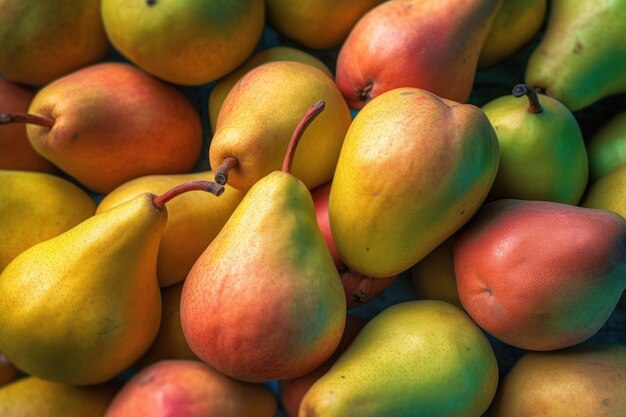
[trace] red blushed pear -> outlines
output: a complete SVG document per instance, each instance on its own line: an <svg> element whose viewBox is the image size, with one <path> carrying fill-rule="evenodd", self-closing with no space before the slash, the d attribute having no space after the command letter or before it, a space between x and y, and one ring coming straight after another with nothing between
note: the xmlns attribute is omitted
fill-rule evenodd
<svg viewBox="0 0 626 417"><path fill-rule="evenodd" d="M371 99L389 90L402 87L415 87L427 90L443 98L464 102L469 98L481 50L502 0L391 0L383 3L370 11L359 20L342 46L337 59L336 82L351 108L360 109Z"/></svg>
<svg viewBox="0 0 626 417"><path fill-rule="evenodd" d="M626 285L626 223L622 217L609 211L585 208L555 202L516 200L497 200L484 206L456 238L454 250L454 264L459 296L465 309L479 326L503 342L520 348L532 350L552 350L564 348L584 341L599 330L614 309Z"/></svg>
<svg viewBox="0 0 626 417"><path fill-rule="evenodd" d="M343 331L346 314L346 302L337 270L316 221L314 205L308 188L290 172L297 144L305 128L324 107L324 102L320 101L308 110L291 137L281 170L272 172L253 185L220 232L196 262L185 281L181 298L181 321L185 338L196 355L212 367L225 374L240 380L255 382L294 378L309 372L321 365L337 347Z"/></svg>
<svg viewBox="0 0 626 417"><path fill-rule="evenodd" d="M36 151L85 186L99 193L107 193L124 182L142 175L183 173L191 171L197 161L202 143L202 127L199 115L187 98L175 87L153 78L139 69L127 64L110 62L89 66L54 81L37 92L27 113L10 113L0 114L0 124L15 122L27 123L27 132L30 143Z"/></svg>

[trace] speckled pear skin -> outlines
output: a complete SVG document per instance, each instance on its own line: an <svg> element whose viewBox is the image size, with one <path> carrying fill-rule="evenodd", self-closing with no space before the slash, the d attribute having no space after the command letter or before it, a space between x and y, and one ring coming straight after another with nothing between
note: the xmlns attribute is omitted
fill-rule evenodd
<svg viewBox="0 0 626 417"><path fill-rule="evenodd" d="M551 350L563 348L582 342L598 331L610 316L626 286L626 223L622 217L612 212L551 202L506 199L496 201L484 206L456 238L454 252L455 271L459 296L466 311L485 330L505 343L528 350Z"/></svg>
<svg viewBox="0 0 626 417"><path fill-rule="evenodd" d="M495 178L499 161L499 152L496 134L484 113L477 107L442 99L424 90L412 88L400 88L386 93L374 99L357 114L346 135L333 180L329 200L329 219L334 241L343 262L352 270L366 276L379 277L390 277L407 270L459 229L478 209L487 195Z"/></svg>
<svg viewBox="0 0 626 417"><path fill-rule="evenodd" d="M240 380L255 382L293 378L311 371L323 363L337 347L343 331L346 313L346 302L340 278L329 251L317 225L312 197L304 184L292 175L276 170L257 182L248 192L219 234L200 257L185 280L181 301L181 321L185 338L196 355L218 371Z"/></svg>
<svg viewBox="0 0 626 417"><path fill-rule="evenodd" d="M161 301L156 275L156 261L161 235L167 219L167 210L157 208L153 203L153 194L142 194L124 204L88 219L61 235L36 245L22 253L7 266L0 277L0 350L20 369L33 376L75 385L90 385L108 380L130 366L149 347L157 333L161 317Z"/></svg>
<svg viewBox="0 0 626 417"><path fill-rule="evenodd" d="M425 416L453 417L476 417L482 415L494 397L498 382L498 367L494 353L486 337L478 326L459 308L441 301L423 300L400 303L388 308L373 318L362 330L329 371L312 386L303 399L299 411L298 417L337 417L352 416L369 417L392 416L412 417Z"/></svg>

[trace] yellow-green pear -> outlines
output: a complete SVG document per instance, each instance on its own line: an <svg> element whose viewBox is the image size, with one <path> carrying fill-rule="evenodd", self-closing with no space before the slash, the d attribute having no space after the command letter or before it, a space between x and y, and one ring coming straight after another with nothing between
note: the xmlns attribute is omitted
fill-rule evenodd
<svg viewBox="0 0 626 417"><path fill-rule="evenodd" d="M286 46L277 46L272 48L266 49L258 52L252 56L238 68L219 80L211 91L209 98L209 119L212 131L215 132L216 128L218 115L222 105L228 94L237 81L243 77L250 70L264 63L279 61L295 61L304 63L318 68L327 74L332 79L333 75L325 64L320 60L311 54L295 48Z"/></svg>
<svg viewBox="0 0 626 417"><path fill-rule="evenodd" d="M326 103L325 111L304 134L294 160L292 173L310 189L329 181L332 177L345 134L351 122L350 110L334 82L324 71L310 65L294 61L267 62L251 70L235 84L223 104L219 114L215 133L211 141L209 152L210 165L216 173L216 182L229 184L237 189L246 190L263 177L280 168L288 141L302 114L308 109L311 103L322 100Z"/></svg>
<svg viewBox="0 0 626 417"><path fill-rule="evenodd" d="M184 280L196 260L221 229L243 197L243 192L226 185L224 194L217 199L207 193L187 193L176 198L168 204L168 220L161 240L157 262L157 275L160 287L166 287ZM211 170L187 174L159 175L144 176L126 182L107 194L97 207L96 212L100 213L131 199L137 195L146 192L160 194L177 185L188 181L213 179Z"/></svg>
<svg viewBox="0 0 626 417"><path fill-rule="evenodd" d="M111 382L89 387L81 387L44 380L34 377L25 377L0 389L0 416L5 417L103 417L118 390L117 384Z"/></svg>
<svg viewBox="0 0 626 417"><path fill-rule="evenodd" d="M425 90L414 88L398 88L374 98L357 114L346 135L332 183L329 200L329 220L335 244L344 263L352 270L366 276L389 277L407 270L454 233L471 218L485 199L493 183L498 166L499 154L496 134L484 113L477 107L443 99Z"/></svg>
<svg viewBox="0 0 626 417"><path fill-rule="evenodd" d="M590 180L594 181L602 177L617 168L626 164L626 111L618 114L612 118L597 131L590 139L587 144L589 157L589 168Z"/></svg>
<svg viewBox="0 0 626 417"><path fill-rule="evenodd" d="M89 218L61 235L33 246L20 254L8 265L0 276L0 349L14 365L26 373L44 379L76 385L96 384L110 379L136 361L148 348L157 334L161 317L161 301L156 275L156 262L160 239L167 219L164 203L184 191L197 188L177 187L159 196L144 193L117 207ZM219 194L223 187L204 182L195 184Z"/></svg>
<svg viewBox="0 0 626 417"><path fill-rule="evenodd" d="M0 170L0 228L0 273L7 266L10 261L22 252L35 244L54 237L68 230L93 215L97 205L86 192L72 183L60 177L44 173L10 170Z"/></svg>
<svg viewBox="0 0 626 417"><path fill-rule="evenodd" d="M317 380L305 395L299 409L299 417L343 417L348 416L371 417L393 416L412 417L479 417L486 411L496 392L498 381L498 365L493 350L481 329L459 308L441 301L422 300L403 302L390 307L377 315L367 324L324 376Z"/></svg>

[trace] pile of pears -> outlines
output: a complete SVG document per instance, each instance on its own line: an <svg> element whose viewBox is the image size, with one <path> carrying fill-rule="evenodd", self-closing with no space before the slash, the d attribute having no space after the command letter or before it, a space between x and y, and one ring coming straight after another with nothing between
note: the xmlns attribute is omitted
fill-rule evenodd
<svg viewBox="0 0 626 417"><path fill-rule="evenodd" d="M0 0L0 416L79 417L405 417L626 416L626 45L626 0L420 0L216 0L72 1Z"/></svg>

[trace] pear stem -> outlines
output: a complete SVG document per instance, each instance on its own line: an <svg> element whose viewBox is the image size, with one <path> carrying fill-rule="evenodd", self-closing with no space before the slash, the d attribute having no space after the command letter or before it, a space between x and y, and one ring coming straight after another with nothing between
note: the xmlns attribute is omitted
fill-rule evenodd
<svg viewBox="0 0 626 417"><path fill-rule="evenodd" d="M167 202L180 195L187 192L196 190L209 192L217 196L221 195L224 191L224 187L222 185L209 181L192 181L175 186L164 193L154 198L153 203L158 209L162 209Z"/></svg>
<svg viewBox="0 0 626 417"><path fill-rule="evenodd" d="M229 176L229 172L233 169L238 168L239 162L237 158L229 156L224 159L222 163L215 173L215 181L219 184L224 185L227 181Z"/></svg>
<svg viewBox="0 0 626 417"><path fill-rule="evenodd" d="M48 118L34 115L26 113L21 113L0 113L0 125L12 123L24 123L33 124L49 128L53 127L55 123L55 120Z"/></svg>
<svg viewBox="0 0 626 417"><path fill-rule="evenodd" d="M517 84L513 89L512 94L517 97L527 96L529 103L528 111L535 114L542 113L543 109L540 103L537 93L534 88L527 84Z"/></svg>
<svg viewBox="0 0 626 417"><path fill-rule="evenodd" d="M294 131L288 144L281 171L283 172L290 173L297 146L301 137L308 126L325 108L325 101L320 100L309 108L299 122Z"/></svg>
<svg viewBox="0 0 626 417"><path fill-rule="evenodd" d="M373 278L371 277L363 276L361 279L357 288L352 294L353 301L361 303L365 302L370 289Z"/></svg>

